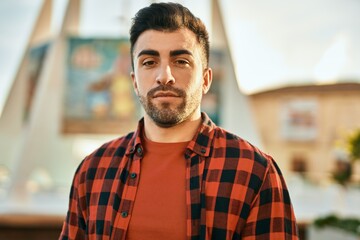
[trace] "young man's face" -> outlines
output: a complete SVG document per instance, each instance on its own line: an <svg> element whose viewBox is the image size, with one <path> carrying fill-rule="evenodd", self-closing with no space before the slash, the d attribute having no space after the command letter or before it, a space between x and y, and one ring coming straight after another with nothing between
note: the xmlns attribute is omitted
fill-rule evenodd
<svg viewBox="0 0 360 240"><path fill-rule="evenodd" d="M208 91L211 84L212 73L210 69L206 68L202 49L196 38L195 34L187 29L180 29L173 32L165 32L153 30L148 30L142 33L137 40L133 51L134 67L134 72L131 73L136 94L138 95L147 115L158 125L162 127L170 127L187 120L195 119L200 116L200 103L203 95Z"/></svg>

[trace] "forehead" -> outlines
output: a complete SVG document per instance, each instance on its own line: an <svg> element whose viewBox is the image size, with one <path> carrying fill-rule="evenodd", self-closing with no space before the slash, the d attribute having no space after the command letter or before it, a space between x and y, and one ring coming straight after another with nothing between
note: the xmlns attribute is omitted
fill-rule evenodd
<svg viewBox="0 0 360 240"><path fill-rule="evenodd" d="M197 40L196 36L191 30L184 28L186 29L179 29L175 31L169 32L165 31L149 30L144 31L139 37L134 47L134 57L141 51L145 49L150 49L155 50L160 52L168 52L173 50L182 49L186 49L194 53L194 54L200 50L200 45Z"/></svg>

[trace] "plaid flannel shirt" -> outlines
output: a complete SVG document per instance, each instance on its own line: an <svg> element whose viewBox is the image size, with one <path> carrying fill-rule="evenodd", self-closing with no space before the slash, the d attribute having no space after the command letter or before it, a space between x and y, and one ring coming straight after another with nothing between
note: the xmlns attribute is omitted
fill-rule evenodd
<svg viewBox="0 0 360 240"><path fill-rule="evenodd" d="M294 214L286 184L280 170L272 158L242 139L218 127L203 112L202 117L203 121L197 133L189 144L185 152L186 170L187 240L202 239L240 239L247 240L284 239L291 240L298 239L297 227ZM110 239L125 240L141 172L141 160L144 154L140 136L144 126L141 119L137 131L126 136L112 141L105 144L84 159L76 171L70 193L69 210L59 239Z"/></svg>

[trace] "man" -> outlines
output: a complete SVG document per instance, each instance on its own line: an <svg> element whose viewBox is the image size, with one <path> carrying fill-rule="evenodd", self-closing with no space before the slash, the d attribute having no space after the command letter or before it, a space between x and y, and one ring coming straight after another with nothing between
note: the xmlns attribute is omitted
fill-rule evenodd
<svg viewBox="0 0 360 240"><path fill-rule="evenodd" d="M212 79L212 70L208 67L209 53L208 33L203 23L186 8L176 3L155 3L137 12L130 31L131 52L133 72L131 73L134 89L145 111L144 118L140 120L138 129L134 132L105 144L84 159L77 170L71 187L69 210L59 239L125 239L130 240L157 239L297 239L297 229L293 210L283 176L273 159L242 139L214 125L205 113L201 113L200 104L203 95L208 92Z"/></svg>

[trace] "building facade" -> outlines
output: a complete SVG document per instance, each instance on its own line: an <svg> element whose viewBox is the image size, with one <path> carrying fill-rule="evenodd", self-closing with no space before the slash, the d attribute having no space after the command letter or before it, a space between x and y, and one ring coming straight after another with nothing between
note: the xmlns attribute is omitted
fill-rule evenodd
<svg viewBox="0 0 360 240"><path fill-rule="evenodd" d="M346 161L347 156L343 145L344 139L350 132L360 129L360 83L335 83L337 84L317 85L306 85L286 87L260 92L250 95L250 100L254 115L262 141L263 147L265 151L273 156L285 172L300 172L314 180L328 179L334 171L339 161Z"/></svg>

